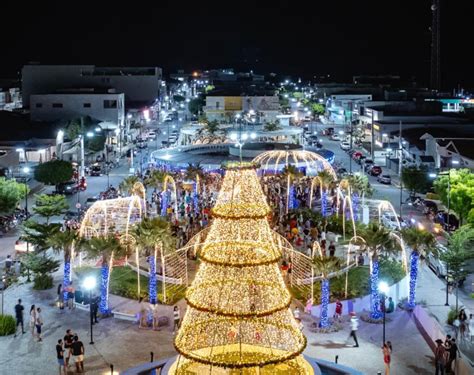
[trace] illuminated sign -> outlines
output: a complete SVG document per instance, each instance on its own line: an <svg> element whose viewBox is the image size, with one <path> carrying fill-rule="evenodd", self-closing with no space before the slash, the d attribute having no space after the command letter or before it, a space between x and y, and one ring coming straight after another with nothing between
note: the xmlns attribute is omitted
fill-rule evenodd
<svg viewBox="0 0 474 375"><path fill-rule="evenodd" d="M231 96L227 97L224 97L224 107L226 111L241 111L242 109L242 97L238 96Z"/></svg>

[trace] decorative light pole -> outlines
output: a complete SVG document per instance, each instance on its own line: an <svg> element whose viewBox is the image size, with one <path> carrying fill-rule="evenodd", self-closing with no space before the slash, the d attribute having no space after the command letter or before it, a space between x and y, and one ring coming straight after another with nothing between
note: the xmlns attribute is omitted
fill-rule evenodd
<svg viewBox="0 0 474 375"><path fill-rule="evenodd" d="M382 303L381 305L383 312L383 342L382 344L384 345L386 341L386 300L389 289L389 287L387 283L383 281L381 281L378 287L381 294L382 299Z"/></svg>
<svg viewBox="0 0 474 375"><path fill-rule="evenodd" d="M92 296L92 290L95 289L96 284L96 280L94 276L89 276L84 279L83 285L84 289L89 291L89 296L90 316L90 343L88 343L92 345L94 344L93 337L93 325L94 319L93 315Z"/></svg>

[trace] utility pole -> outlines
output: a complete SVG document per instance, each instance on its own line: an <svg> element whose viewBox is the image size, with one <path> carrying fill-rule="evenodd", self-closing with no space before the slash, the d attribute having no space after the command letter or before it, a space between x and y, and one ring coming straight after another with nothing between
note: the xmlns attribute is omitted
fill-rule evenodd
<svg viewBox="0 0 474 375"><path fill-rule="evenodd" d="M398 149L399 153L399 169L400 189L400 207L399 211L400 213L400 217L402 217L403 194L402 170L403 155L402 132L402 121L400 121L399 124L399 145Z"/></svg>
<svg viewBox="0 0 474 375"><path fill-rule="evenodd" d="M81 127L80 144L81 162L80 160L81 165L80 169L81 169L80 173L80 177L85 177L85 163L84 158L85 160L84 151L84 121L82 115L80 119L81 123Z"/></svg>

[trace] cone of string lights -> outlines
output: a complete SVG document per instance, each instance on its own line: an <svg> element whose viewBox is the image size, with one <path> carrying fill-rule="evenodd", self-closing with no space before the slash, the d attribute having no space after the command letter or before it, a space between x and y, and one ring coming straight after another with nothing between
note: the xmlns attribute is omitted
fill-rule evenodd
<svg viewBox="0 0 474 375"><path fill-rule="evenodd" d="M187 291L186 296L188 307L179 331L175 339L175 347L179 355L170 374L233 374L236 370L240 374L272 374L282 371L289 374L313 374L312 370L300 355L306 346L306 340L289 308L291 299L279 269L281 250L272 238L272 232L267 219L270 210L262 190L253 164L242 164L227 166L226 174L212 213L214 218L206 240L199 255L201 263L194 281Z"/></svg>

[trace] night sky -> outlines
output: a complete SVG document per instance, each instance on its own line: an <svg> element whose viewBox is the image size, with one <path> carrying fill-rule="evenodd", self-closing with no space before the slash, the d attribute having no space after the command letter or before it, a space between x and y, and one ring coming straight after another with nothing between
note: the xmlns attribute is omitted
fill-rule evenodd
<svg viewBox="0 0 474 375"><path fill-rule="evenodd" d="M234 67L238 69L253 69L257 72L286 73L308 78L318 75L328 74L340 81L349 79L355 74L374 74L391 73L417 77L419 82L426 83L429 71L431 0L400 0L390 2L386 0L274 1L259 0L213 1L109 1L10 1L2 5L1 18L0 77L14 77L24 63L31 61L54 64L81 63L116 66L126 65L163 67L165 75L180 68L185 70L224 67ZM474 87L472 48L472 32L473 0L442 0L442 64L443 86L449 88L460 83L465 87Z"/></svg>

